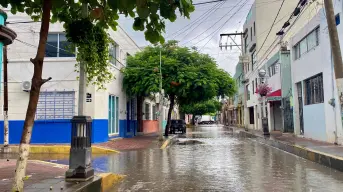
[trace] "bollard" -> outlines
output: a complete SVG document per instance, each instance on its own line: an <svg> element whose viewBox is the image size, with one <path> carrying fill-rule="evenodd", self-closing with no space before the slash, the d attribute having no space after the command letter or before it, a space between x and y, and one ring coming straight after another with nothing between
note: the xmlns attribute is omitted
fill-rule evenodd
<svg viewBox="0 0 343 192"><path fill-rule="evenodd" d="M71 133L71 143L69 163L69 169L66 173L66 181L85 181L94 177L94 170L91 165L92 157L91 141L92 125L92 121L91 117L87 116L74 116L71 122L72 126Z"/></svg>

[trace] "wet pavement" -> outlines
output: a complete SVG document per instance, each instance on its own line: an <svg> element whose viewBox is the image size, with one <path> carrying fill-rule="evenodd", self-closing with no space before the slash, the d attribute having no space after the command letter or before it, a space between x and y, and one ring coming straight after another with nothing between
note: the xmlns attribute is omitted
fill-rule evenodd
<svg viewBox="0 0 343 192"><path fill-rule="evenodd" d="M237 138L229 131L222 127L208 126L196 128L193 132L188 131L187 135L179 140L187 143L188 140L195 140L199 141L194 144L184 145L173 145L162 151L157 147L141 150L124 151L119 154L94 158L93 165L98 172L110 172L127 175L123 182L112 191L199 191L268 192L274 191L279 192L294 191L298 192L333 191L342 191L343 187L343 173L312 162L271 147L261 144L250 139L241 138ZM57 160L57 163L68 164L68 160Z"/></svg>

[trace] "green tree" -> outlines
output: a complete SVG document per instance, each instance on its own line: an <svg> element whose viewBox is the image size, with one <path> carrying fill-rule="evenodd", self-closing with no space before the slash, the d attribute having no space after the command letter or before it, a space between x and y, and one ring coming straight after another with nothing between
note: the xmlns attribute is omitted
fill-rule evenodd
<svg viewBox="0 0 343 192"><path fill-rule="evenodd" d="M167 126L165 130L165 135L168 135L168 131L170 127L171 114L176 102L180 105L194 103L208 100L220 95L228 95L234 92L234 82L229 74L225 73L217 67L214 59L205 54L201 54L196 50L178 46L176 41L170 41L160 46L148 47L141 52L129 58L127 62L127 67L123 70L124 74L124 86L129 95L133 96L142 97L150 95L159 92L160 75L159 73L160 51L162 56L162 86L165 92L165 96L170 100L170 107L168 111L168 118ZM224 88L221 84L223 83L230 88ZM141 104L137 103L137 111ZM138 114L139 122L142 114Z"/></svg>
<svg viewBox="0 0 343 192"><path fill-rule="evenodd" d="M36 57L30 60L34 66L34 70L30 95L24 126L22 137L20 142L19 153L15 175L13 191L23 191L23 179L25 174L33 124L41 86L52 78L42 79L42 72L46 45L50 22L63 22L67 33L68 40L78 47L79 52L77 60L85 62L88 81L96 84L99 88L103 88L102 85L113 78L112 74L108 71L108 45L109 39L105 30L109 28L116 29L120 13L133 18L133 29L143 31L146 39L152 43L164 42L163 33L165 29L165 20L174 21L177 19L176 12L178 11L187 18L194 9L192 4L192 0L170 0L166 1L156 0L81 0L78 3L73 0L1 0L0 5L4 7L11 6L11 11L14 15L18 12L24 12L31 16L35 21L41 20L40 36ZM84 13L89 11L91 14L84 17Z"/></svg>
<svg viewBox="0 0 343 192"><path fill-rule="evenodd" d="M210 100L194 103L185 104L180 106L180 111L186 114L193 114L192 123L193 125L194 123L195 116L208 114L212 114L217 112L221 110L222 104L216 99L212 99Z"/></svg>

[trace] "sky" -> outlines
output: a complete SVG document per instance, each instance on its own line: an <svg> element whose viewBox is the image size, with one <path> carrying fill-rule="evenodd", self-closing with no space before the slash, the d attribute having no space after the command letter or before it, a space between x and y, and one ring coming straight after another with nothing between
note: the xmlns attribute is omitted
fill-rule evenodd
<svg viewBox="0 0 343 192"><path fill-rule="evenodd" d="M238 47L232 47L232 50L223 48L222 51L219 47L220 37L220 33L230 33L241 32L247 15L254 0L225 0L227 1L199 5L195 5L195 11L190 15L190 19L185 18L179 15L179 16L175 22L166 21L166 34L163 36L168 40L174 39L180 41L179 46L186 46L190 47L195 46L203 53L208 54L216 60L219 67L234 75L236 65L238 62L239 56L241 52ZM145 41L144 32L139 31L135 31L132 29L133 19L122 17L119 20L119 24L141 48L150 44L146 39ZM231 39L227 39L227 37L223 37L221 41L224 44L235 44ZM232 37L239 46L241 43L241 36ZM196 3L212 1L213 0L193 0L193 4Z"/></svg>

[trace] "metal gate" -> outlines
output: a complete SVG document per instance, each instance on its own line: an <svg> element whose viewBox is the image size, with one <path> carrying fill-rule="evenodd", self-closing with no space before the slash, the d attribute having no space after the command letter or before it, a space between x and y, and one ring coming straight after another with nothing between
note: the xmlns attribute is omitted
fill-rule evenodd
<svg viewBox="0 0 343 192"><path fill-rule="evenodd" d="M299 109L299 113L300 129L300 134L302 135L304 134L304 130L303 115L303 103L302 90L302 86L301 82L300 82L296 84L297 86L298 97Z"/></svg>
<svg viewBox="0 0 343 192"><path fill-rule="evenodd" d="M283 117L284 131L285 132L293 133L294 131L293 114L293 108L292 110L291 105L290 98L282 98L283 113Z"/></svg>

